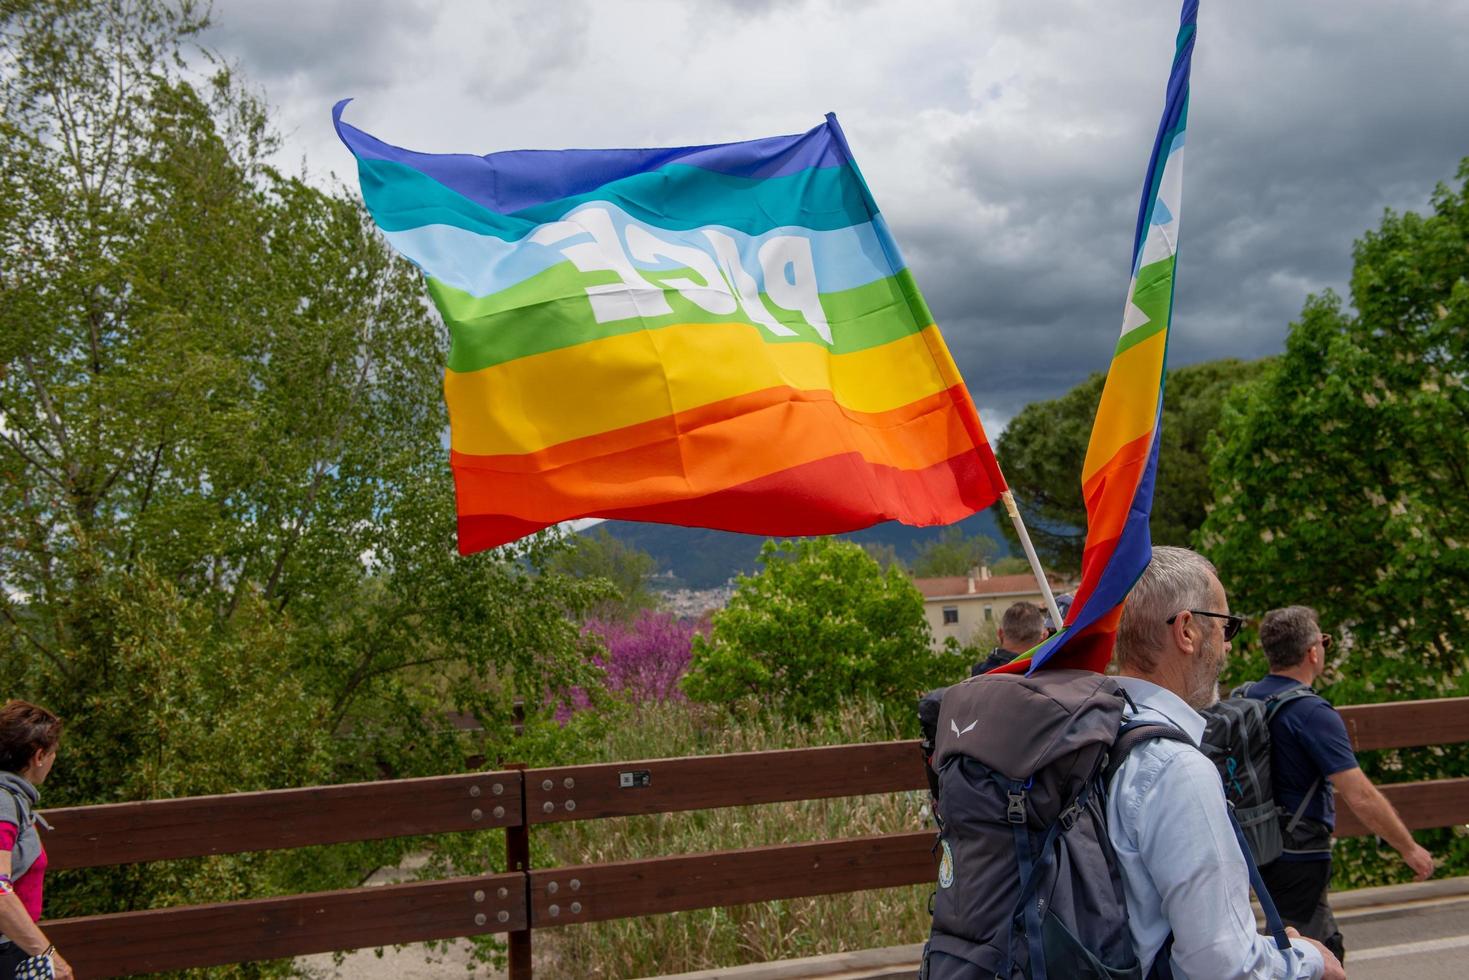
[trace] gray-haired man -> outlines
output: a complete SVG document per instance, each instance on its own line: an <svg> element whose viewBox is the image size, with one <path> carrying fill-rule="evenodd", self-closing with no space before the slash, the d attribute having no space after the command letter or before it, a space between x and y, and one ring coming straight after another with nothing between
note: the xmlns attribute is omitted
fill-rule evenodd
<svg viewBox="0 0 1469 980"><path fill-rule="evenodd" d="M1197 711L1217 700L1218 679L1240 620L1230 614L1227 598L1211 563L1185 548L1156 547L1150 563L1128 597L1121 619L1116 647L1120 684L1137 708L1125 715L1182 730L1190 742L1156 739L1135 748L1113 778L1108 799L1108 831L1122 874L1134 949L1146 972L1161 958L1177 980L1230 977L1257 980L1345 979L1338 958L1318 942L1295 934L1285 951L1257 932L1249 900L1249 872L1229 817L1223 788L1214 764L1197 749L1206 723Z"/></svg>

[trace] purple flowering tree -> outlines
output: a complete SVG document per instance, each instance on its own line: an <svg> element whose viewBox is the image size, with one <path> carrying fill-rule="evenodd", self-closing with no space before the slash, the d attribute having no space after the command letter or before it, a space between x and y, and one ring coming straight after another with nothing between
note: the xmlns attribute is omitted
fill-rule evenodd
<svg viewBox="0 0 1469 980"><path fill-rule="evenodd" d="M678 683L690 664L692 637L699 632L707 632L708 626L681 620L669 613L645 610L628 620L592 619L585 624L584 631L601 637L607 649L607 655L594 657L594 661L605 670L607 687L636 703L659 702L685 699Z"/></svg>

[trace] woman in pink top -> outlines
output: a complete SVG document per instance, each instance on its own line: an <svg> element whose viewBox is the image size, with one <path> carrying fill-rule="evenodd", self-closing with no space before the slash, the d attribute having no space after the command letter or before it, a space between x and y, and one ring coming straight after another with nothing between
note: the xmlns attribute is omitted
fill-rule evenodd
<svg viewBox="0 0 1469 980"><path fill-rule="evenodd" d="M39 797L37 787L44 782L55 761L62 725L60 719L42 707L13 699L0 708L0 934L0 980L12 980L19 966L36 955L49 958L55 977L64 980L73 978L72 970L37 925L41 915L44 878L47 858L35 825L48 826L34 809Z"/></svg>

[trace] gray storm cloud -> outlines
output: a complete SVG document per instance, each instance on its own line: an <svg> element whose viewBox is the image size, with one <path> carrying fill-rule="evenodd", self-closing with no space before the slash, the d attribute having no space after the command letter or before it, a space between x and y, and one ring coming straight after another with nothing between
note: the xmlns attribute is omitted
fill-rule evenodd
<svg viewBox="0 0 1469 980"><path fill-rule="evenodd" d="M690 144L802 131L834 109L988 422L1002 422L1032 400L1054 397L1106 363L1118 331L1140 185L1161 106L1176 25L1177 3L1148 0L1092 4L779 2L495 3L219 0L207 43L238 63L277 108L288 160L306 159L320 180L334 172L352 184L351 161L330 132L328 110L335 98L355 94L352 121L388 141L423 150L473 152L532 147ZM1346 288L1352 241L1390 209L1419 209L1469 149L1469 2L1204 0L1195 55L1172 363L1273 354L1308 292Z"/></svg>

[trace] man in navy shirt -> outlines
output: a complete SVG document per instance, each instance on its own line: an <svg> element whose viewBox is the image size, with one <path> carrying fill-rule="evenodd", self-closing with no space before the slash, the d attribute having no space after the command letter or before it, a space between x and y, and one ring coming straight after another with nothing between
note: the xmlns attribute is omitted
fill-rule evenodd
<svg viewBox="0 0 1469 980"><path fill-rule="evenodd" d="M1391 804L1373 785L1359 767L1343 720L1329 702L1315 694L1284 701L1271 719L1272 769L1276 804L1282 808L1283 854L1261 871L1283 919L1345 960L1342 938L1326 898L1331 872L1331 838L1335 825L1335 792L1339 792L1366 826L1396 849L1420 881L1432 875L1434 858L1414 840ZM1262 699L1315 682L1322 675L1331 638L1322 633L1313 608L1294 606L1269 611L1261 622L1260 639L1272 672L1248 688L1247 696Z"/></svg>

